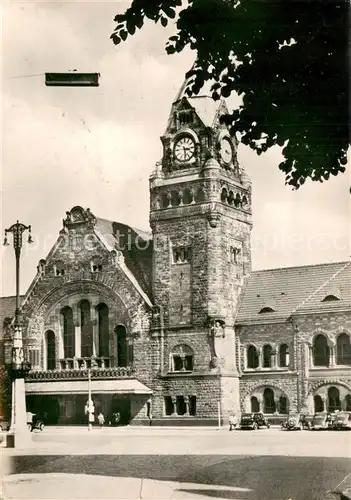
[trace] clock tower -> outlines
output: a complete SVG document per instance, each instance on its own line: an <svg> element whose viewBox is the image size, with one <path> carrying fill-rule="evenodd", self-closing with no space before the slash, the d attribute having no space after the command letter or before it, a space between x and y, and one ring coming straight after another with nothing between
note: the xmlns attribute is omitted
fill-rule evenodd
<svg viewBox="0 0 351 500"><path fill-rule="evenodd" d="M245 279L251 268L250 234L251 230L251 182L237 161L237 142L220 118L228 112L225 101L216 102L209 96L186 97L184 84L173 103L165 132L161 139L163 150L162 158L150 178L150 223L153 235L153 291L154 303L162 308L164 331L164 351L160 364L161 377L169 373L168 360L172 354L172 346L179 344L190 346L194 354L194 368L188 380L184 374L182 381L188 388L198 376L202 380L211 379L224 416L239 409L239 374L234 324L240 295ZM202 414L209 417L217 415L217 404L212 408L214 398L212 393L212 402L203 401Z"/></svg>

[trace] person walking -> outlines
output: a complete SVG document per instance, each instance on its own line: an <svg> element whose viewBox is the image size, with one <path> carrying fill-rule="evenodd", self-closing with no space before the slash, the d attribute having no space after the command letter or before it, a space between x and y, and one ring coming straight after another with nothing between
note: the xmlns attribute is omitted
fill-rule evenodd
<svg viewBox="0 0 351 500"><path fill-rule="evenodd" d="M103 416L102 412L100 412L97 418L98 418L98 422L101 429L102 428L105 422L104 415Z"/></svg>
<svg viewBox="0 0 351 500"><path fill-rule="evenodd" d="M232 413L229 418L229 431L232 431L234 427L234 429L235 429L238 423L237 416L233 413Z"/></svg>

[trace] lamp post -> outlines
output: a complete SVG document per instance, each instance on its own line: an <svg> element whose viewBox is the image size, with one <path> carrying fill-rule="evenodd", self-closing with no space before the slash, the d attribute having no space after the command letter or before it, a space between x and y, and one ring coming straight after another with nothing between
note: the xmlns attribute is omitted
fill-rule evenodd
<svg viewBox="0 0 351 500"><path fill-rule="evenodd" d="M31 230L31 226L26 226L18 221L9 228L5 230L4 246L9 245L7 236L10 232L13 237L13 247L15 252L16 270L16 302L15 315L13 325L13 341L11 365L12 387L12 410L10 434L16 436L13 441L13 446L16 446L17 437L21 438L28 435L26 416L25 385L24 380L26 375L30 369L30 364L24 360L23 341L22 335L23 323L23 319L21 314L19 301L20 293L20 259L23 240L23 233L28 230L29 234L28 239L28 243L32 243Z"/></svg>

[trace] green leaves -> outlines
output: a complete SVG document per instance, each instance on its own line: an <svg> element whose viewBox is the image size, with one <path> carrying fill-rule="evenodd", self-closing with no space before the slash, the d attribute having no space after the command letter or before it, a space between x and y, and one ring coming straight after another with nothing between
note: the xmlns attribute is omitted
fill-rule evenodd
<svg viewBox="0 0 351 500"><path fill-rule="evenodd" d="M340 0L302 0L296 9L296 0L244 0L237 2L226 0L192 0L179 10L183 0L134 0L126 12L115 17L117 25L111 37L116 45L142 27L145 17L164 26L179 13L176 23L177 33L169 38L165 49L169 55L179 52L188 47L196 53L196 65L189 77L193 77L188 89L188 94L198 94L206 81L214 81L211 90L213 99L217 100L235 93L243 96L243 104L224 119L232 134L239 133L243 144L247 144L259 154L276 145L283 147L284 160L278 167L284 172L287 183L296 188L304 184L307 178L317 181L322 181L345 171L346 157L349 142L348 39L349 1Z"/></svg>

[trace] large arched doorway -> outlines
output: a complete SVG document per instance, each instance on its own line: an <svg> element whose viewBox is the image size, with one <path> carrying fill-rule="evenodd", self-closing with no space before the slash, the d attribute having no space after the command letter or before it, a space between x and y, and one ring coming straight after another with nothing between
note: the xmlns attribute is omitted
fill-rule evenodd
<svg viewBox="0 0 351 500"><path fill-rule="evenodd" d="M323 412L324 410L324 404L322 399L320 395L315 395L313 399L314 399L314 412L316 413Z"/></svg>
<svg viewBox="0 0 351 500"><path fill-rule="evenodd" d="M268 414L272 414L275 412L276 408L275 409L274 393L272 389L268 388L264 389L263 398L264 413Z"/></svg>
<svg viewBox="0 0 351 500"><path fill-rule="evenodd" d="M339 391L336 387L330 387L328 390L328 410L329 412L333 412L337 410L341 410L340 392Z"/></svg>
<svg viewBox="0 0 351 500"><path fill-rule="evenodd" d="M255 413L260 412L260 405L257 397L256 396L252 396L250 400L251 406L251 412Z"/></svg>

